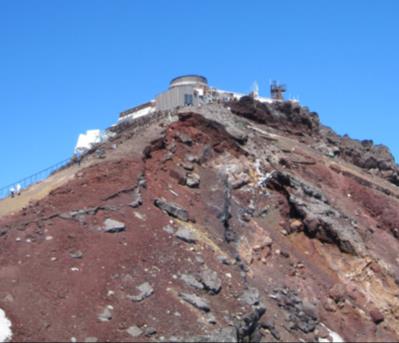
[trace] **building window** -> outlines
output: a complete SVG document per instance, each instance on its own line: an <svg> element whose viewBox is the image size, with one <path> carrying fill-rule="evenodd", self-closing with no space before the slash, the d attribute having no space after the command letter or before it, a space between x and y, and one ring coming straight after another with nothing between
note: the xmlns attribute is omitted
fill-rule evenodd
<svg viewBox="0 0 399 343"><path fill-rule="evenodd" d="M187 106L192 106L193 104L193 95L191 94L184 94L184 105Z"/></svg>

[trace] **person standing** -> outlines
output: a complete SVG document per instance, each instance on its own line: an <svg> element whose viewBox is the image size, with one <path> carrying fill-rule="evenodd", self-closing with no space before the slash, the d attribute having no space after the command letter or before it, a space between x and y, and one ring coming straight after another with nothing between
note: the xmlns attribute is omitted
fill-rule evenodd
<svg viewBox="0 0 399 343"><path fill-rule="evenodd" d="M15 189L16 188L12 187L11 186L10 191L11 198L14 198L15 194Z"/></svg>
<svg viewBox="0 0 399 343"><path fill-rule="evenodd" d="M16 194L19 196L21 193L21 185L18 183L16 186Z"/></svg>

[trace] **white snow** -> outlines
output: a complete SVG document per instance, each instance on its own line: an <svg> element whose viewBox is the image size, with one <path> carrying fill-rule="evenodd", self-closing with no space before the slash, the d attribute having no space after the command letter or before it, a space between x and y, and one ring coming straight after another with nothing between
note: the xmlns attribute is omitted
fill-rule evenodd
<svg viewBox="0 0 399 343"><path fill-rule="evenodd" d="M273 103L273 99L270 98L257 96L256 99L257 100L263 103Z"/></svg>
<svg viewBox="0 0 399 343"><path fill-rule="evenodd" d="M81 134L79 135L77 143L75 147L75 153L80 152L84 152L91 149L93 145L93 144L102 142L101 141L101 131L97 129L93 130L87 130L86 134Z"/></svg>
<svg viewBox="0 0 399 343"><path fill-rule="evenodd" d="M343 338L337 333L333 331L323 324L320 325L324 326L327 329L331 338L333 343L343 343L345 342ZM331 341L328 339L318 338L318 342L321 343L328 343Z"/></svg>
<svg viewBox="0 0 399 343"><path fill-rule="evenodd" d="M6 317L5 313L1 308L0 310L0 342L6 342L10 341L12 337L12 333L11 328L12 324L10 320Z"/></svg>
<svg viewBox="0 0 399 343"><path fill-rule="evenodd" d="M230 95L234 98L238 100L239 99L244 96L248 94L239 93L230 91L228 91L219 89L215 89L215 91L221 95Z"/></svg>
<svg viewBox="0 0 399 343"><path fill-rule="evenodd" d="M204 94L204 88L194 88L194 91L196 91L198 95L199 96L203 96Z"/></svg>
<svg viewBox="0 0 399 343"><path fill-rule="evenodd" d="M128 119L135 119L149 114L155 112L155 107L152 105L150 105L137 111L131 113L121 118L119 118L119 121L122 121Z"/></svg>

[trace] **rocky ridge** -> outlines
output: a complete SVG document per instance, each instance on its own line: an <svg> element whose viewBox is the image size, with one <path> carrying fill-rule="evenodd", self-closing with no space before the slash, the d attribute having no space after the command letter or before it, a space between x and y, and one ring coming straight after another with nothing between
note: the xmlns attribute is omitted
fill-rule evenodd
<svg viewBox="0 0 399 343"><path fill-rule="evenodd" d="M94 160L90 165L83 160L80 170L74 178L18 212L1 218L0 305L12 320L13 339L44 341L218 341L222 342L293 341L394 341L399 339L399 272L397 252L399 233L399 194L394 175L398 168L386 148L339 137L320 124L317 114L293 102L263 104L245 96L239 101L227 104L212 104L199 108L183 108L172 114L156 113L151 117L121 124L113 128L114 136L102 148L101 158L93 151L85 158Z"/></svg>

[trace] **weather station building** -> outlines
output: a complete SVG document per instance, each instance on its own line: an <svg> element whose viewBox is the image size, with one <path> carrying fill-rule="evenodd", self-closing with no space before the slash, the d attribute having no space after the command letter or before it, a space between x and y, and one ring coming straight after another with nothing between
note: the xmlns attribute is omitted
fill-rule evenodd
<svg viewBox="0 0 399 343"><path fill-rule="evenodd" d="M207 78L201 75L193 74L188 75L178 76L170 81L169 86L167 90L158 94L154 99L148 102L132 108L120 113L119 121L123 121L127 119L134 119L159 111L171 111L178 108L185 107L199 107L209 103L222 102L226 102L239 99L249 94L246 94L223 90L209 86ZM269 97L260 97L257 83L255 82L253 90L249 95L261 102L265 102L269 103L274 101L278 101L277 97L267 98ZM279 95L286 90L281 89Z"/></svg>
<svg viewBox="0 0 399 343"><path fill-rule="evenodd" d="M205 77L198 75L183 75L175 78L171 80L168 90L158 95L155 100L157 110L169 110L177 107L186 106L197 106L205 102L204 97L209 88L207 79Z"/></svg>
<svg viewBox="0 0 399 343"><path fill-rule="evenodd" d="M258 101L266 103L283 100L283 94L286 90L285 86L279 85L276 83L271 83L271 98L259 96L258 84L255 82L250 93L246 94L223 90L209 86L207 78L201 75L190 74L188 75L178 76L170 81L169 86L167 90L158 94L155 98L147 102L134 107L120 113L118 123L130 121L145 117L155 113L169 112L179 108L192 107L200 107L207 104L218 103L224 103L240 99L241 97L249 95ZM75 153L83 153L89 150L96 144L100 143L106 139L107 134L99 132L101 130L90 130L85 134L81 134L75 147Z"/></svg>

